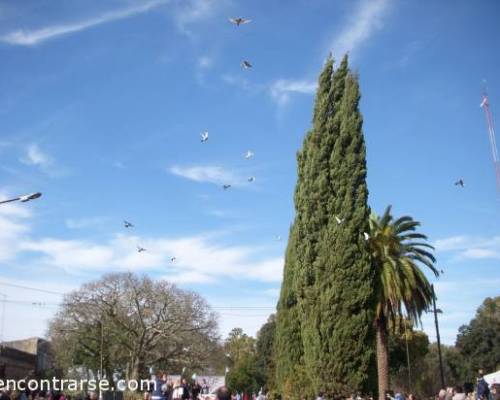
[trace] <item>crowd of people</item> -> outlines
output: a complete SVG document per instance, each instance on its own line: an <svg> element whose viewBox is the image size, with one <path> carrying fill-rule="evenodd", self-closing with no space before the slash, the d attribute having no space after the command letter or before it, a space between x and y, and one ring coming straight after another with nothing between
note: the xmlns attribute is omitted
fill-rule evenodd
<svg viewBox="0 0 500 400"><path fill-rule="evenodd" d="M152 376L150 390L144 393L144 400L211 400L216 398L218 391L212 390L221 388L211 388L206 380L202 378L201 382L195 379L190 384L185 378L174 380L170 379L166 374L160 374ZM266 397L262 390L258 393L251 394L245 393L233 392L229 393L228 400L266 400Z"/></svg>
<svg viewBox="0 0 500 400"><path fill-rule="evenodd" d="M171 379L164 373L157 376L153 375L150 382L148 390L143 393L143 400L268 400L262 389L259 393L248 394L229 391L225 386L212 388L205 379L188 381L184 378L180 379ZM481 372L475 385L470 385L451 387L441 390L434 396L426 400L500 400L500 384L488 385ZM23 391L18 393L4 388L0 393L0 400L72 400L71 396L61 392L41 391L35 392ZM388 391L386 395L387 400L418 400L414 394L396 393ZM91 392L84 396L76 397L75 400L101 400L96 392ZM359 395L352 395L344 400L374 400L373 397L366 397ZM315 400L328 400L331 398L319 393Z"/></svg>

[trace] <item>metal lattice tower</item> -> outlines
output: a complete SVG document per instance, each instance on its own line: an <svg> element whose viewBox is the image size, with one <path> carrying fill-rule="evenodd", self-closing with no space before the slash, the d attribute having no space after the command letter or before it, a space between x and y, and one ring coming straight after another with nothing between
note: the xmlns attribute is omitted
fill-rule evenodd
<svg viewBox="0 0 500 400"><path fill-rule="evenodd" d="M494 166L496 178L496 183L499 196L500 196L500 160L496 143L496 139L495 134L492 114L490 109L488 96L486 92L484 92L482 101L480 106L482 107L485 113L486 120L487 124L489 138L493 159Z"/></svg>

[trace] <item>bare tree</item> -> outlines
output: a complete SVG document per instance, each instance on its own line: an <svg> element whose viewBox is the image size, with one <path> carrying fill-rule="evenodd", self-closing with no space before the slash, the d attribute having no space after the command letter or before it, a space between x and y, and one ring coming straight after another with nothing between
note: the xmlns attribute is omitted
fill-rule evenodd
<svg viewBox="0 0 500 400"><path fill-rule="evenodd" d="M131 273L106 274L102 279L85 284L79 289L66 296L62 307L50 325L49 335L54 344L57 359L61 367L80 366L96 371L102 368L109 378L115 372L124 373L127 379L137 379L145 375L148 367L153 366L177 371L184 366L191 368L202 369L206 367L214 351L219 351L217 331L217 316L202 297L193 292L182 290L167 281L153 281L145 276L140 277Z"/></svg>

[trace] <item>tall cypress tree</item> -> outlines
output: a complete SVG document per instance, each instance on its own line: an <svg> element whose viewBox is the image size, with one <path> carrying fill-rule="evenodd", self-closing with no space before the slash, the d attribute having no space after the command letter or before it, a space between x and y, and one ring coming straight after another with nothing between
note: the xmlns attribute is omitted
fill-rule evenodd
<svg viewBox="0 0 500 400"><path fill-rule="evenodd" d="M360 96L357 78L349 71L347 56L333 73L333 62L330 56L320 76L315 105L312 130L308 133L298 157L298 180L295 195L296 215L287 251L283 283L277 318L277 338L276 357L287 362L277 364L277 380L282 383L289 374L288 364L296 362L306 371L314 391L322 390L334 394L348 394L355 390L367 391L374 381L372 320L373 294L372 288L373 280L369 253L362 233L368 231L369 210L367 203L365 147L362 129L362 117L358 108ZM294 326L295 335L288 348L282 345L290 338L284 326ZM292 349L300 349L301 356L298 361L286 353ZM294 300L286 304L286 295L294 293Z"/></svg>
<svg viewBox="0 0 500 400"><path fill-rule="evenodd" d="M328 115L324 110L328 107L328 99L331 89L331 81L333 69L333 60L329 58L319 78L313 121L313 129L309 132L304 141L302 150L297 154L298 170L298 179L295 192L296 218L290 231L285 260L284 275L277 312L277 321L275 347L276 367L276 378L278 386L285 398L293 400L301 398L305 393L313 393L314 389L305 368L304 351L302 336L302 312L299 302L303 295L303 286L301 282L308 279L307 274L311 274L312 268L306 269L302 266L311 266L315 259L318 240L318 232L313 226L321 226L326 220L326 203L319 196L314 199L310 198L317 193L316 176L328 167L327 161L321 168L318 162L310 162L309 158L316 158L320 149L321 136L319 132L326 127Z"/></svg>

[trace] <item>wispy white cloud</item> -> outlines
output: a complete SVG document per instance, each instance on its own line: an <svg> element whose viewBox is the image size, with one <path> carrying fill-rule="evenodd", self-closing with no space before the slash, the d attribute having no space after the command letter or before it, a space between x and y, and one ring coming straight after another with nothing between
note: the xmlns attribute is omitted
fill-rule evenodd
<svg viewBox="0 0 500 400"><path fill-rule="evenodd" d="M389 6L390 0L361 0L357 5L348 21L343 29L334 36L334 38L329 40L328 47L328 51L332 51L336 55L342 55L352 51L360 46L363 42L367 41L374 32L382 28L383 24L383 18ZM278 106L282 107L289 103L292 96L296 94L314 94L317 86L316 81L309 79L278 79L266 87L271 97ZM228 79L226 76L226 82L233 84L237 84L246 90L250 85L248 82L235 79Z"/></svg>
<svg viewBox="0 0 500 400"><path fill-rule="evenodd" d="M236 186L242 185L246 178L234 172L227 170L220 166L207 165L205 166L198 165L190 166L181 166L175 165L168 168L168 170L171 174L197 182L201 182L210 183L218 185L230 184Z"/></svg>
<svg viewBox="0 0 500 400"><path fill-rule="evenodd" d="M23 238L30 230L27 221L31 216L31 212L20 204L10 203L8 204L0 205L0 262L8 261L14 258L18 250L19 244ZM0 192L0 200L5 200L14 197Z"/></svg>
<svg viewBox="0 0 500 400"><path fill-rule="evenodd" d="M192 33L189 27L192 25L213 17L222 6L228 2L225 0L183 0L178 3L174 15L175 20L179 30L189 36L193 34Z"/></svg>
<svg viewBox="0 0 500 400"><path fill-rule="evenodd" d="M15 262L18 257L22 257L24 266L31 262L39 268L57 272L62 270L71 275L82 275L117 271L160 272L173 281L180 283L216 282L226 278L271 282L279 282L282 276L283 258L269 255L268 247L260 246L225 244L224 238L227 233L211 233L177 237L155 236L145 236L116 234L107 240L97 242L87 239L64 239L53 237L30 238L30 218L32 214L19 204L11 204L0 208L0 262ZM137 250L137 245L148 249L140 254ZM175 262L170 261L172 257L176 258Z"/></svg>
<svg viewBox="0 0 500 400"><path fill-rule="evenodd" d="M126 167L124 163L120 161L116 161L112 163L112 166L117 169L125 169Z"/></svg>
<svg viewBox="0 0 500 400"><path fill-rule="evenodd" d="M95 17L83 20L62 24L58 24L36 29L16 30L0 36L0 41L6 43L13 45L32 46L57 37L86 30L95 26L107 23L113 21L127 18L139 14L144 13L163 4L167 3L168 0L150 0L148 1L140 1L128 7L111 11L105 12Z"/></svg>
<svg viewBox="0 0 500 400"><path fill-rule="evenodd" d="M237 75L231 74L224 74L221 78L224 83L231 85L250 92L258 92L263 89L263 85L257 84L251 82L246 78Z"/></svg>
<svg viewBox="0 0 500 400"><path fill-rule="evenodd" d="M53 163L53 159L48 154L41 150L37 144L31 144L26 147L25 155L19 160L27 165L37 166L42 168L46 168L50 167Z"/></svg>
<svg viewBox="0 0 500 400"><path fill-rule="evenodd" d="M38 264L62 269L70 273L114 271L157 271L163 269L169 280L185 283L190 282L214 282L222 278L249 279L258 281L275 282L281 280L283 261L282 257L263 257L262 249L249 246L228 246L218 243L214 237L209 235L200 235L176 238L127 236L119 234L103 245L88 241L45 238L38 240L26 240L21 243L19 251L37 253ZM148 250L139 254L136 249L137 243ZM172 264L171 257L176 257L176 261Z"/></svg>
<svg viewBox="0 0 500 400"><path fill-rule="evenodd" d="M70 229L84 229L101 225L108 221L108 218L104 217L90 217L86 218L69 218L65 220L66 226Z"/></svg>
<svg viewBox="0 0 500 400"><path fill-rule="evenodd" d="M500 259L500 236L486 237L462 235L436 240L434 245L438 252L449 253L453 253L455 261L460 261L468 259Z"/></svg>
<svg viewBox="0 0 500 400"><path fill-rule="evenodd" d="M307 80L295 80L279 79L271 84L269 89L271 97L275 100L277 104L281 106L285 105L289 102L291 94L312 94L315 92L317 85L315 81Z"/></svg>
<svg viewBox="0 0 500 400"><path fill-rule="evenodd" d="M201 56L198 60L197 64L200 69L208 69L212 67L214 63L214 61L213 57L208 56L204 55L206 56Z"/></svg>
<svg viewBox="0 0 500 400"><path fill-rule="evenodd" d="M26 165L38 168L44 173L51 177L61 177L66 176L69 172L68 170L55 162L54 158L45 151L40 148L37 144L31 144L28 145L25 149L24 154L19 159L20 162Z"/></svg>
<svg viewBox="0 0 500 400"><path fill-rule="evenodd" d="M347 21L344 28L334 37L329 46L334 55L343 56L345 53L352 52L370 38L375 32L383 27L383 19L390 4L390 0L361 0L358 4L353 14Z"/></svg>
<svg viewBox="0 0 500 400"><path fill-rule="evenodd" d="M198 58L196 62L196 69L195 67L196 75L196 79L200 85L205 86L206 82L206 76L208 72L212 69L215 63L215 57L207 55L203 55Z"/></svg>

